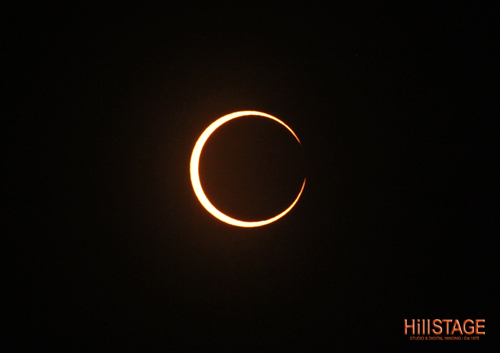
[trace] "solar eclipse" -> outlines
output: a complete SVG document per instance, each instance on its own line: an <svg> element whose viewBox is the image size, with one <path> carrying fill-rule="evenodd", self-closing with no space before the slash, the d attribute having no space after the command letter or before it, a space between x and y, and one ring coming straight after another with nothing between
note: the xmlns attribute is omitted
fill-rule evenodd
<svg viewBox="0 0 500 353"><path fill-rule="evenodd" d="M295 205L298 201L304 189L306 180L305 177L301 188L293 202L284 210L273 217L257 221L247 221L236 219L225 214L215 207L210 201L206 195L201 184L199 172L200 157L205 144L212 134L221 126L229 121L242 117L251 116L256 116L270 119L284 126L294 137L300 143L299 139L293 130L281 120L269 114L256 111L239 111L224 116L218 119L206 128L197 141L193 150L190 163L190 173L193 189L198 199L204 208L216 218L230 225L249 228L263 226L271 223L285 216Z"/></svg>

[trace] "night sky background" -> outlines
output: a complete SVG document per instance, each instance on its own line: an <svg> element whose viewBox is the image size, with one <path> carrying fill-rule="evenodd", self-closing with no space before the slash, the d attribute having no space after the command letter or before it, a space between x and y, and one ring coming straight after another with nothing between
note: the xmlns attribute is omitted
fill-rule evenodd
<svg viewBox="0 0 500 353"><path fill-rule="evenodd" d="M315 351L386 349L482 349L498 335L498 316L493 315L498 281L495 239L498 235L498 150L495 146L499 108L498 57L498 24L488 6L450 7L428 2L397 7L357 5L245 5L79 6L61 2L57 5L22 5L3 11L2 32L2 175L2 234L7 252L2 321L7 325L1 351L188 351L192 350ZM301 146L284 127L263 118L243 118L220 127L206 145L200 165L202 182L211 201L224 212L250 221L272 216L292 203L306 177L305 193L287 216L268 226L251 229L232 227L212 217L198 202L190 184L189 162L196 139L213 120L238 110L255 110L272 114L287 123L301 139ZM486 319L486 334L477 342L412 342L404 335L403 319Z"/></svg>

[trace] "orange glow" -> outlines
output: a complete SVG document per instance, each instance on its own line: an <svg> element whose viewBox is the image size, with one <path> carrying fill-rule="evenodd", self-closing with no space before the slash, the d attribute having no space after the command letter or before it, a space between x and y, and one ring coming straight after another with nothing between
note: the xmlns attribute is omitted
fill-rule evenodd
<svg viewBox="0 0 500 353"><path fill-rule="evenodd" d="M199 174L199 163L203 146L214 131L222 125L230 120L245 116L259 116L271 119L279 123L288 129L300 144L300 141L292 129L283 122L275 117L265 113L254 111L240 111L223 116L211 124L201 135L196 143L191 157L190 166L190 172L191 180L195 194L205 209L215 217L224 222L235 226L244 227L257 227L269 224L281 218L292 209L299 199L303 191L306 181L305 177L300 191L293 203L289 207L279 214L271 218L260 221L243 221L232 218L224 214L213 206L206 196L201 185Z"/></svg>

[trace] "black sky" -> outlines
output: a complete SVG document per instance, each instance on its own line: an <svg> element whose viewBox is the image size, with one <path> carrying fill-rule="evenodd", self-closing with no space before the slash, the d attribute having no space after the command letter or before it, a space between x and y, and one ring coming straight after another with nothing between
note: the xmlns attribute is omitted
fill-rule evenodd
<svg viewBox="0 0 500 353"><path fill-rule="evenodd" d="M498 235L498 179L493 171L498 162L494 124L498 116L498 81L492 79L498 63L493 51L499 34L488 7L454 8L432 4L405 5L398 7L343 5L301 6L241 5L127 6L25 5L5 12L10 19L3 24L4 140L6 210L2 222L8 249L5 322L13 329L5 345L15 351L171 351L218 348L283 351L292 348L355 350L371 348L422 349L403 335L403 318L486 319L486 335L478 342L431 342L458 348L473 344L479 352L494 333L498 316L491 314L498 272L494 269L494 237ZM295 208L281 220L263 228L243 229L227 225L210 216L196 200L189 178L189 158L198 136L217 117L239 110L257 110L278 116L295 131L303 143L299 147L285 129L261 119L245 120L223 128L208 145L200 168L213 202L237 215L259 218L271 214L294 199L304 177L308 177L304 193Z"/></svg>

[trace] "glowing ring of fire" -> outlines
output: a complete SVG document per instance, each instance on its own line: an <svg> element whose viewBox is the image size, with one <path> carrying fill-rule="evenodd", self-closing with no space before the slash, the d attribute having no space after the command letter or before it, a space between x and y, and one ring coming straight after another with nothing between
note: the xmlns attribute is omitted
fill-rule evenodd
<svg viewBox="0 0 500 353"><path fill-rule="evenodd" d="M265 117L273 120L279 123L288 129L300 144L299 139L289 126L274 116L265 113L254 111L239 111L223 116L211 124L201 135L196 143L192 153L190 164L190 175L193 188L196 195L203 207L215 217L224 222L235 226L244 227L257 227L269 224L281 218L292 209L299 199L303 191L306 181L305 177L300 191L293 203L289 207L279 214L269 219L258 221L243 221L232 218L224 214L213 206L206 196L202 188L199 175L199 163L203 146L214 131L222 125L230 120L245 116L251 115Z"/></svg>

